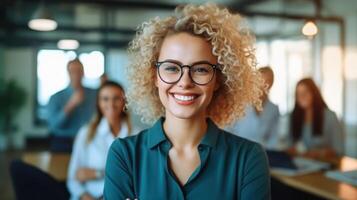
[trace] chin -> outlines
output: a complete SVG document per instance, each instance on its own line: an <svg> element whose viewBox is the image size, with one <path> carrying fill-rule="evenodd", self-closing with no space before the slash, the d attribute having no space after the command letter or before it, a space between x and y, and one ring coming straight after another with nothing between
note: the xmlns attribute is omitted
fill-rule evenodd
<svg viewBox="0 0 357 200"><path fill-rule="evenodd" d="M179 109L175 108L177 109L170 109L169 111L169 115L171 115L175 117L175 118L182 119L186 119L184 120L190 119L194 119L201 115L202 115L202 113L196 110L184 109Z"/></svg>

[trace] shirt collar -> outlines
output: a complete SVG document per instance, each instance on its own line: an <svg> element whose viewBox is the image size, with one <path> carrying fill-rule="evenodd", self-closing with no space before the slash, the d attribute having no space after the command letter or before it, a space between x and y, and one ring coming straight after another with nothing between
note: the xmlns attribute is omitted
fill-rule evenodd
<svg viewBox="0 0 357 200"><path fill-rule="evenodd" d="M167 140L167 139L164 133L163 126L164 119L162 116L160 119L156 121L156 122L148 131L148 144L150 149L156 146L163 141Z"/></svg>
<svg viewBox="0 0 357 200"><path fill-rule="evenodd" d="M101 136L108 135L113 136L110 129L109 124L106 118L103 117L100 122L97 128L98 134ZM123 138L127 136L128 136L128 128L126 123L124 121L121 126L120 131L118 135L119 138Z"/></svg>
<svg viewBox="0 0 357 200"><path fill-rule="evenodd" d="M167 140L167 138L164 132L163 127L164 118L162 116L148 131L148 145L150 149L158 145L162 142L166 140ZM207 118L207 132L202 140L200 144L209 146L210 147L215 147L217 142L218 135L220 131L220 130L211 119Z"/></svg>
<svg viewBox="0 0 357 200"><path fill-rule="evenodd" d="M217 140L220 132L220 130L213 121L209 118L207 120L207 132L201 142L201 144L206 145L213 148L214 147L216 147Z"/></svg>

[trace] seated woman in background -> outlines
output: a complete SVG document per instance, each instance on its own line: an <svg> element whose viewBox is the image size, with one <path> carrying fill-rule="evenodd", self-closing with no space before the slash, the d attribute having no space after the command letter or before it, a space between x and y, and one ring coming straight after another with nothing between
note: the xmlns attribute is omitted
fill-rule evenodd
<svg viewBox="0 0 357 200"><path fill-rule="evenodd" d="M323 157L341 155L344 153L344 135L340 124L335 113L329 109L324 101L320 92L313 80L309 78L306 78L299 81L296 87L296 93L295 106L290 118L290 129L291 139L294 145L289 151L295 153L302 153L311 157Z"/></svg>
<svg viewBox="0 0 357 200"><path fill-rule="evenodd" d="M117 82L107 81L101 85L97 94L96 115L94 119L89 125L82 128L79 132L75 140L74 146L69 166L67 185L71 195L71 199L95 199L101 197L103 194L104 182L104 171L108 149L114 140L118 137L123 138L129 135L131 131L131 123L128 114L125 109L125 94L123 89Z"/></svg>
<svg viewBox="0 0 357 200"><path fill-rule="evenodd" d="M132 59L128 79L132 81L132 87L128 96L129 102L147 121L156 122L152 127L141 132L137 135L123 139L116 139L109 150L105 174L104 200L124 199L184 199L188 200L201 199L209 200L214 199L270 199L270 179L267 159L263 148L258 144L239 137L220 129L217 125L224 127L240 116L248 102L261 106L260 98L264 84L255 67L255 58L251 34L242 24L241 17L213 4L189 5L177 8L175 15L162 19L156 18L144 23L130 47Z"/></svg>

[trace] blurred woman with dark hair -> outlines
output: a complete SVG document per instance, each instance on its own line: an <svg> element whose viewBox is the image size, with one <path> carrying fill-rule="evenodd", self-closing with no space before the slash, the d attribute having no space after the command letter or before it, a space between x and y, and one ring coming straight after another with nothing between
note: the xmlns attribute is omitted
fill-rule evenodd
<svg viewBox="0 0 357 200"><path fill-rule="evenodd" d="M308 156L313 157L322 157L338 155L342 155L344 152L344 135L340 124L335 113L329 109L322 97L322 96L317 86L311 78L306 78L299 81L296 87L295 100L295 106L290 118L290 133L294 146L289 150L294 152L303 153Z"/></svg>
<svg viewBox="0 0 357 200"><path fill-rule="evenodd" d="M131 124L129 116L125 108L125 96L124 89L118 83L111 81L106 81L101 86L97 94L96 109L96 115L94 119L89 125L82 128L79 132L76 138L69 167L67 186L71 194L71 199L96 199L102 196L104 185L104 170L108 151L111 144L117 137L123 138L129 135L131 131Z"/></svg>

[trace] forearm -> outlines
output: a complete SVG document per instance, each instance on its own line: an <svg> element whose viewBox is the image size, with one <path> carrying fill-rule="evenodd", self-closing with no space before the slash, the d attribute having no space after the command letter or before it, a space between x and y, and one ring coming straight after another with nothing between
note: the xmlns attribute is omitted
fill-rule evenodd
<svg viewBox="0 0 357 200"><path fill-rule="evenodd" d="M92 200L96 199L92 197L89 193L86 192L82 194L79 199L82 200Z"/></svg>
<svg viewBox="0 0 357 200"><path fill-rule="evenodd" d="M77 199L81 197L80 196L86 192L85 189L84 185L80 182L77 180L73 178L67 181L67 187L71 195L72 198L73 196L73 199Z"/></svg>
<svg viewBox="0 0 357 200"><path fill-rule="evenodd" d="M63 112L68 115L77 107L77 104L75 104L70 101L68 102L67 103L64 107Z"/></svg>
<svg viewBox="0 0 357 200"><path fill-rule="evenodd" d="M62 111L50 111L49 114L48 119L48 123L51 130L61 129L61 128L65 122L67 117L66 115L67 114Z"/></svg>
<svg viewBox="0 0 357 200"><path fill-rule="evenodd" d="M338 154L337 153L333 148L329 147L321 147L323 148L309 150L309 151L304 154L304 156L317 159L322 158L334 157Z"/></svg>
<svg viewBox="0 0 357 200"><path fill-rule="evenodd" d="M237 189L240 190L240 195L239 199L244 200L252 199L252 198L260 200L265 200L270 199L270 181L269 166L267 158L264 150L259 146L255 146L251 151L247 161L246 160L247 165L245 167L247 172L243 174L243 181L242 185Z"/></svg>
<svg viewBox="0 0 357 200"><path fill-rule="evenodd" d="M93 169L89 169L91 170L91 173L88 175L87 180L92 180L103 179L104 177L104 170Z"/></svg>
<svg viewBox="0 0 357 200"><path fill-rule="evenodd" d="M135 194L133 188L132 175L131 177L130 169L128 166L129 161L125 157L124 149L120 149L123 147L120 140L115 140L111 146L110 150L109 150L107 159L106 164L105 174L104 193L103 192L104 199L110 200L113 199L124 199L128 198L135 199Z"/></svg>
<svg viewBox="0 0 357 200"><path fill-rule="evenodd" d="M104 174L103 170L100 170L88 168L81 168L77 170L76 175L77 180L79 180L81 182L86 182L86 181L102 179L104 178Z"/></svg>

